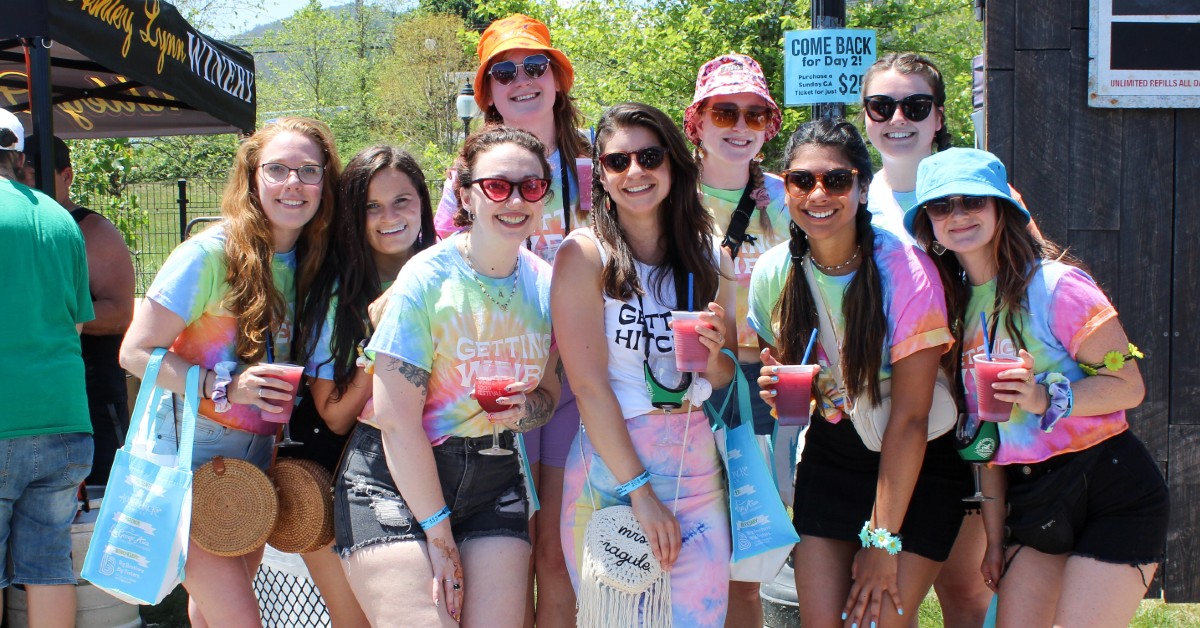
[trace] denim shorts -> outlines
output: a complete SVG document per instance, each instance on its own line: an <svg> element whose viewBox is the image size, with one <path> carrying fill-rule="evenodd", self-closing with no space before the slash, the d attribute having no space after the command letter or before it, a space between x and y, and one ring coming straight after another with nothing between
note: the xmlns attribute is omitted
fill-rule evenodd
<svg viewBox="0 0 1200 628"><path fill-rule="evenodd" d="M475 538L510 537L528 541L528 500L517 456L488 456L477 453L492 445L492 436L476 438L450 438L432 449L445 502L452 511L450 522L455 542L459 544ZM425 540L425 534L395 485L385 457L380 430L365 424L355 426L335 479L334 507L335 549L344 558L360 548L382 543ZM510 432L501 435L501 446L513 450L514 440Z"/></svg>
<svg viewBox="0 0 1200 628"><path fill-rule="evenodd" d="M194 471L217 456L248 461L265 472L270 467L273 456L274 436L256 434L227 427L203 416L198 416L196 420L193 453L192 470ZM175 421L159 419L156 431L156 442L152 452L159 454L172 454L178 451Z"/></svg>
<svg viewBox="0 0 1200 628"><path fill-rule="evenodd" d="M1128 429L1092 447L1100 451L1096 461L1083 470L1077 471L1086 475L1080 507L1076 509L1077 520L1068 522L1074 529L1074 542L1069 554L1114 564L1137 565L1163 562L1169 522L1169 491L1158 465L1138 438ZM1010 487L1041 480L1058 472L1067 472L1070 460L1083 452L1056 455L1045 461L1028 465L1014 464L1005 467ZM1021 514L1015 505L1010 504L1008 523ZM1022 544L1009 529L1009 544Z"/></svg>
<svg viewBox="0 0 1200 628"><path fill-rule="evenodd" d="M15 583L30 585L72 585L76 583L71 556L71 526L77 511L77 488L90 471L93 455L93 438L87 432L28 436L0 440L0 565L4 570L0 583L0 589Z"/></svg>

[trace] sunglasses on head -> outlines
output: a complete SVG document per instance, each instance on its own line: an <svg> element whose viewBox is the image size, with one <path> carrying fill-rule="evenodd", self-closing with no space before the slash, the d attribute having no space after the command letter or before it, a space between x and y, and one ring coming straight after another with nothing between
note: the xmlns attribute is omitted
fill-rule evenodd
<svg viewBox="0 0 1200 628"><path fill-rule="evenodd" d="M978 213L987 205L988 197L984 196L977 196L963 195L961 196L953 196L936 199L926 202L923 207L931 220L938 221L945 220L953 213L955 204L962 207L965 213Z"/></svg>
<svg viewBox="0 0 1200 628"><path fill-rule="evenodd" d="M518 71L518 64L513 61L503 61L493 65L489 71L490 76L501 85L509 85L517 79ZM541 77L547 70L549 66L549 58L543 54L526 56L520 65L527 77L534 79Z"/></svg>
<svg viewBox="0 0 1200 628"><path fill-rule="evenodd" d="M635 158L643 170L653 170L662 165L666 158L666 151L664 147L653 146L630 152L612 152L602 155L599 160L604 169L611 174L619 174L627 171Z"/></svg>
<svg viewBox="0 0 1200 628"><path fill-rule="evenodd" d="M914 122L924 121L931 113L935 104L934 96L928 94L913 94L898 100L889 96L881 95L868 96L864 97L863 103L867 116L875 122L885 122L892 118L898 106L907 120Z"/></svg>
<svg viewBox="0 0 1200 628"><path fill-rule="evenodd" d="M739 115L743 116L747 128L753 131L763 131L766 127L770 118L770 109L764 106L751 106L744 109L732 104L719 104L706 108L714 125L719 128L729 128L736 125Z"/></svg>
<svg viewBox="0 0 1200 628"><path fill-rule="evenodd" d="M549 193L550 180L543 178L530 178L515 182L496 177L474 179L471 183L478 186L485 196L493 202L506 202L511 196L514 188L516 188L521 198L528 202L536 202L542 200Z"/></svg>
<svg viewBox="0 0 1200 628"><path fill-rule="evenodd" d="M858 169L850 169L831 169L824 173L814 173L804 169L787 170L783 171L782 175L784 179L786 193L795 198L805 198L813 191L819 182L827 194L838 195L844 195L850 192L854 184Z"/></svg>
<svg viewBox="0 0 1200 628"><path fill-rule="evenodd" d="M324 167L317 165L304 165L298 168L290 168L282 163L262 163L261 168L264 178L271 183L285 183L292 172L296 173L298 179L302 184L314 185L320 183L323 177Z"/></svg>

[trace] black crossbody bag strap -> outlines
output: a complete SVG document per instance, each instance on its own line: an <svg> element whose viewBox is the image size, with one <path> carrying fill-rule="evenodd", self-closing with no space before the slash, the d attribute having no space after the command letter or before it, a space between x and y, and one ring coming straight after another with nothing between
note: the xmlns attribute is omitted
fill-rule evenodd
<svg viewBox="0 0 1200 628"><path fill-rule="evenodd" d="M737 206L731 215L729 224L722 242L721 246L729 250L732 259L736 259L741 245L745 242L754 242L755 238L746 234L746 230L755 207L755 202L751 197L752 185L747 185Z"/></svg>

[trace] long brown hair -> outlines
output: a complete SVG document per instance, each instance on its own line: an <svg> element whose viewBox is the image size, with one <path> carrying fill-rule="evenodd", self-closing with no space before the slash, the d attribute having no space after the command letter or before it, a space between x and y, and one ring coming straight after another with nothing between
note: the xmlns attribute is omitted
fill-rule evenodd
<svg viewBox="0 0 1200 628"><path fill-rule="evenodd" d="M1087 270L1081 262L1055 243L1031 232L1028 228L1026 215L1004 199L993 197L996 207L997 221L996 230L992 240L992 254L996 270L996 299L989 325L994 324L994 318L1002 309L1008 313L1004 318L1005 329L1013 343L1015 352L1024 347L1021 338L1021 315L1027 311L1027 290L1043 259L1059 261ZM931 256L944 286L951 329L957 341L961 342L964 331L964 321L971 294L971 284L962 265L954 253L947 251L943 254ZM931 222L923 206L918 209L913 225L915 239L927 250L931 250L935 241ZM953 351L945 356L952 362ZM947 363L950 368L960 367Z"/></svg>
<svg viewBox="0 0 1200 628"><path fill-rule="evenodd" d="M332 218L336 185L341 168L331 131L324 123L308 118L284 117L265 127L243 141L237 151L222 198L222 212L227 263L226 282L231 286L222 303L237 319L236 355L244 362L256 362L264 355L266 337L286 321L289 295L283 295L274 287L272 264L275 251L270 224L259 200L256 173L263 148L277 136L289 132L307 137L319 146L324 157L321 200L317 212L304 227L296 243L296 287L298 296L305 294L325 260L328 230ZM292 337L308 337L312 332L296 329Z"/></svg>
<svg viewBox="0 0 1200 628"><path fill-rule="evenodd" d="M293 345L303 352L299 361L306 362L311 355L333 298L337 297L337 309L334 315L329 347L335 382L334 400L340 399L348 388L357 370L355 362L358 342L372 334L367 307L383 293L373 250L368 242L366 229L369 186L376 174L391 169L404 174L416 190L420 207L420 229L411 249L412 255L431 246L436 242L431 200L424 175L416 159L405 151L387 145L374 145L366 148L350 159L338 182L337 208L331 227L332 248L327 252L327 259L309 290L298 300L297 333Z"/></svg>
<svg viewBox="0 0 1200 628"><path fill-rule="evenodd" d="M699 171L688 150L686 141L674 122L659 109L640 103L624 103L609 108L598 121L594 154L592 190L593 195L592 228L610 253L601 275L605 294L613 298L624 300L647 293L640 284L633 254L619 221L614 201L601 184L602 168L598 160L607 142L618 129L640 127L656 135L669 154L662 168L670 168L671 187L659 210L660 244L665 256L651 274L653 289L666 303L670 297L661 293L663 282L669 274L673 277L676 289L676 301L689 273L693 275L695 303L704 304L715 298L720 279L719 260L713 260L713 223L710 213L702 207L698 193ZM686 303L676 302L677 309L686 307Z"/></svg>
<svg viewBox="0 0 1200 628"><path fill-rule="evenodd" d="M790 165L802 147L815 145L837 148L859 173L857 182L860 192L860 201L855 214L855 228L862 262L846 289L842 311L847 326L842 347L825 347L826 351L840 351L840 362L848 395L855 399L864 394L872 405L881 398L878 375L882 364L884 345L888 330L883 298L882 278L873 256L875 237L865 192L872 178L871 161L866 145L856 128L850 122L822 118L803 124L791 137L785 150L786 162ZM802 264L809 250L807 237L794 221L789 226L792 265L772 316L780 332L777 341L781 362L799 363L811 332L818 327L817 295L811 294Z"/></svg>

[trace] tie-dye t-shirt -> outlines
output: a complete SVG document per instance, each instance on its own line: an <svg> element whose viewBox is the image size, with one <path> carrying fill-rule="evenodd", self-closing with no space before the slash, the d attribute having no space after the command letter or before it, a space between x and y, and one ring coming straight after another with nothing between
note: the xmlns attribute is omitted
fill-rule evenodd
<svg viewBox="0 0 1200 628"><path fill-rule="evenodd" d="M224 250L225 238L223 227L217 225L180 244L170 255L156 276L146 296L181 317L187 325L169 349L189 362L211 369L220 361L238 361L236 354L237 318L222 304L231 288L226 280L227 264ZM294 279L296 256L294 251L275 255L272 264L274 286L283 296L286 306L286 317L274 336L274 355L277 363L290 360L295 297ZM228 412L217 413L211 400L204 399L199 406L200 414L228 427L258 434L274 434L279 424L262 421L258 407L234 403ZM248 365L238 363L238 372L244 371Z"/></svg>
<svg viewBox="0 0 1200 628"><path fill-rule="evenodd" d="M1086 377L1074 357L1082 343L1099 327L1117 315L1109 300L1091 278L1079 268L1051 260L1042 264L1026 292L1028 311L1017 315L1015 321L1021 333L1021 347L1016 346L1006 329L1007 310L996 328L993 352L1016 355L1020 347L1034 355L1036 373L1060 372L1073 382ZM1041 429L1041 417L1014 407L1010 420L999 424L1000 444L994 458L996 464L1032 463L1042 461L1059 454L1084 450L1129 428L1123 410L1099 416L1082 416L1074 414L1057 422L1048 432ZM965 324L963 366L970 367L972 356L985 352L980 312L991 315L994 308L996 285L994 281L972 288ZM973 370L967 369L963 377L969 411L976 412L977 396Z"/></svg>
<svg viewBox="0 0 1200 628"><path fill-rule="evenodd" d="M902 242L888 232L876 229L874 260L880 272L883 289L884 310L887 318L887 334L884 345L889 350L882 360L879 381L890 380L893 363L924 349L941 346L943 351L948 350L953 340L948 328L944 291L935 268L927 256L916 247ZM750 325L769 344L776 346L780 330L771 317L792 265L789 242L773 248L761 257L752 275L749 314ZM844 344L845 326L843 311L844 291L855 274L833 277L816 270L814 274L835 329L835 336ZM845 403L831 375L826 349L818 340L815 350L821 369L818 381L824 416L835 423L842 418ZM797 273L797 280L804 281L803 274Z"/></svg>
<svg viewBox="0 0 1200 628"><path fill-rule="evenodd" d="M758 349L757 334L748 324L748 310L750 283L752 271L759 258L769 249L789 239L788 225L791 219L786 205L783 181L777 175L765 174L764 182L770 201L765 209L754 209L745 232L756 241L743 243L733 264L737 286L736 316L739 347L748 349L755 354ZM721 190L702 185L702 203L713 214L717 243L722 241L731 217L743 194L743 190ZM770 228L765 230L761 219L764 214L768 217Z"/></svg>
<svg viewBox="0 0 1200 628"><path fill-rule="evenodd" d="M483 292L504 303L514 283L512 276L496 280L474 273L460 253L458 243L465 235L455 235L418 254L403 267L396 281L384 319L369 342L368 350L391 356L429 372L428 394L423 411L423 426L431 443L436 446L450 436L477 437L492 434L492 426L477 401L470 397L476 372L482 362L499 361L515 364L517 381L554 376L545 372L551 346L550 289L551 265L521 247L516 293L505 312Z"/></svg>
<svg viewBox="0 0 1200 628"><path fill-rule="evenodd" d="M577 211L568 218L564 212L564 199L560 153L556 151L547 158L551 168L551 193L545 198L542 223L528 240L532 250L552 265L558 249L570 230L580 226L582 219ZM453 224L453 219L458 210L458 204L454 189L457 176L452 169L444 183L442 195L435 214L435 230L442 239L463 229ZM576 160L576 171L570 178L570 201L572 206L585 212L591 209L590 189L592 168L592 159L584 157ZM584 182L585 197L580 196L579 180Z"/></svg>

